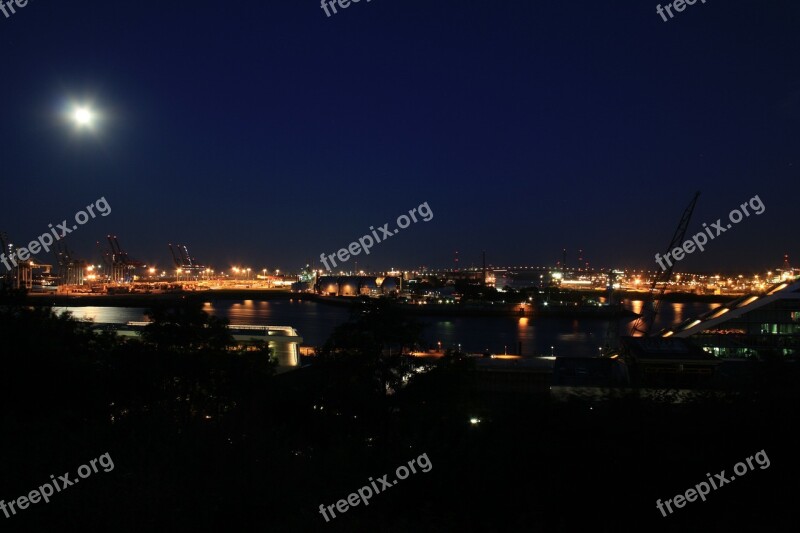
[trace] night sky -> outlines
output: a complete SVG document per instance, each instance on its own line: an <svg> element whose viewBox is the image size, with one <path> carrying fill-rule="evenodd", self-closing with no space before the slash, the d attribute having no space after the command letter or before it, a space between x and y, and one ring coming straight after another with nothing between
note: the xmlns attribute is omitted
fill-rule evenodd
<svg viewBox="0 0 800 533"><path fill-rule="evenodd" d="M237 265L295 270L321 253L331 253L426 201L435 218L409 227L359 260L359 268L451 266L455 249L460 251L461 265L479 264L483 248L492 264L556 264L565 246L572 262L579 247L593 266L656 267L652 257L667 245L682 212L696 190L703 192L690 231L714 221L757 194L767 207L763 215L752 216L680 264L681 271L775 268L787 252L800 264L797 229L800 158L800 3L795 1L713 0L689 6L666 24L656 13L656 3L637 0L559 2L436 0L363 0L328 18L316 0L137 2L31 0L8 19L0 13L0 81L0 174L2 181L0 228L21 246L103 195L112 207L111 215L88 222L67 239L80 256L98 261L94 242L113 232L133 258L171 268L168 242L186 243L193 255L219 269ZM77 132L61 115L72 101L91 104L103 116L94 132Z"/></svg>

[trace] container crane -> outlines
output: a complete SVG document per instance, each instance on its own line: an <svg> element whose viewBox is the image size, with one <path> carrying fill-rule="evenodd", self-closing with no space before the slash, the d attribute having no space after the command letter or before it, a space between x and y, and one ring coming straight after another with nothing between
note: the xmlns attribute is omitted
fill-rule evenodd
<svg viewBox="0 0 800 533"><path fill-rule="evenodd" d="M641 315L634 323L631 332L631 336L637 336L637 333L643 336L648 336L658 314L662 301L675 267L675 262L668 262L669 267L657 273L654 277L649 291L644 303ZM699 190L684 211L673 236L666 250L665 255L681 245L684 241L690 220L700 195ZM658 289L658 297L654 295ZM661 283L661 289L657 288Z"/></svg>

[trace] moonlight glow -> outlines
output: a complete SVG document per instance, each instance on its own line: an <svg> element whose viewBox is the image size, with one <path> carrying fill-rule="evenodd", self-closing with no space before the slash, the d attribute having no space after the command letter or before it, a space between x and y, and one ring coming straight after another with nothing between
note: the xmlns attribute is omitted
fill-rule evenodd
<svg viewBox="0 0 800 533"><path fill-rule="evenodd" d="M87 127L91 127L94 121L94 114L89 108L85 107L79 107L74 110L72 118L77 126L85 128Z"/></svg>

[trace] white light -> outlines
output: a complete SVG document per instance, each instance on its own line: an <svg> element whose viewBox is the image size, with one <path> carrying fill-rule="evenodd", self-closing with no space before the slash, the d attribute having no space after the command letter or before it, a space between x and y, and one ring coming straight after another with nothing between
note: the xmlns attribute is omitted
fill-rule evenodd
<svg viewBox="0 0 800 533"><path fill-rule="evenodd" d="M85 107L78 107L73 113L73 119L79 127L87 127L91 125L94 120L94 116L93 112L89 109Z"/></svg>

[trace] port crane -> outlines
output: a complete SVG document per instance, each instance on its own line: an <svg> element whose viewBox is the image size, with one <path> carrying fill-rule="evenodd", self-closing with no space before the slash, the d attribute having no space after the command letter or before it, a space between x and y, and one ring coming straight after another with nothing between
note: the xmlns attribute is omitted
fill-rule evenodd
<svg viewBox="0 0 800 533"><path fill-rule="evenodd" d="M53 244L53 253L55 257L58 268L58 274L59 283L63 285L65 284L69 284L69 275L70 267L72 264L72 257L70 252L66 245L59 241Z"/></svg>
<svg viewBox="0 0 800 533"><path fill-rule="evenodd" d="M108 269L108 277L110 282L121 282L125 281L126 273L144 265L141 262L131 258L127 252L122 249L117 237L114 235L107 235L107 239L110 249L105 249L98 240L96 244L105 265Z"/></svg>
<svg viewBox="0 0 800 533"><path fill-rule="evenodd" d="M641 314L634 323L631 332L632 337L638 335L648 336L658 314L662 301L675 267L675 262L668 262L669 266L664 270L657 272L652 281L650 289L644 303ZM684 240L691 218L700 195L698 190L684 211L678 225L664 255L681 246ZM658 290L658 297L654 296Z"/></svg>
<svg viewBox="0 0 800 533"><path fill-rule="evenodd" d="M8 235L4 232L0 232L0 245L2 245L2 253L6 254L6 261L14 265L10 270L7 270L2 277L6 283L15 289L23 288L30 289L32 286L32 273L31 262L15 259L16 264L9 259L12 254L17 254L18 248L13 243L9 243ZM6 269L5 264L1 268Z"/></svg>
<svg viewBox="0 0 800 533"><path fill-rule="evenodd" d="M73 253L63 241L57 241L53 246L53 251L58 269L57 276L60 285L77 285L82 283L83 279L83 270L86 266L84 261L75 259Z"/></svg>
<svg viewBox="0 0 800 533"><path fill-rule="evenodd" d="M4 232L0 232L0 245L2 245L2 249L0 251L8 256L13 250L7 245L8 235ZM11 270L6 270L0 278L8 285L13 285L14 275L14 268L10 269ZM5 266L1 267L5 269Z"/></svg>
<svg viewBox="0 0 800 533"><path fill-rule="evenodd" d="M174 245L170 243L168 244L175 266L180 269L197 274L206 268L201 263L189 254L187 246L178 244Z"/></svg>
<svg viewBox="0 0 800 533"><path fill-rule="evenodd" d="M203 268L196 259L189 254L187 246L178 244L174 245L170 243L169 248L174 262L177 267L191 269Z"/></svg>
<svg viewBox="0 0 800 533"><path fill-rule="evenodd" d="M108 279L112 279L113 269L113 263L111 251L103 247L100 241L96 241L96 246L100 254L102 262L105 268L105 272Z"/></svg>
<svg viewBox="0 0 800 533"><path fill-rule="evenodd" d="M170 250L173 260L174 264L179 268L183 266L183 259L179 252L176 253L176 250L171 243L168 246ZM176 245L177 248L180 245Z"/></svg>

